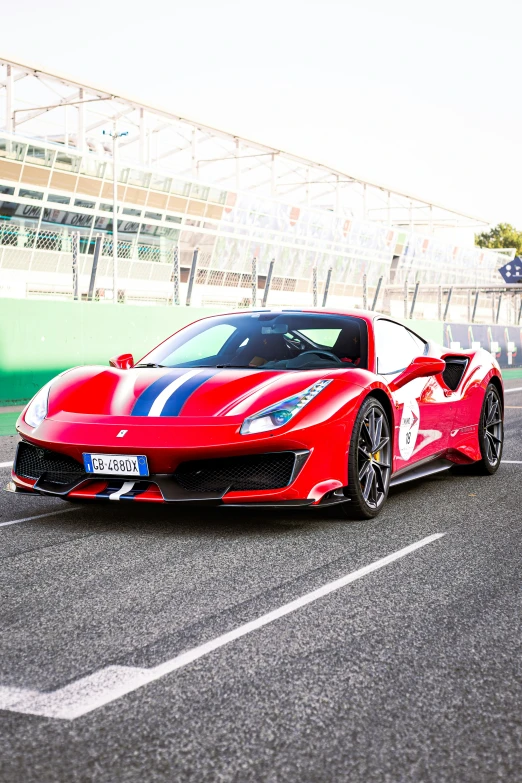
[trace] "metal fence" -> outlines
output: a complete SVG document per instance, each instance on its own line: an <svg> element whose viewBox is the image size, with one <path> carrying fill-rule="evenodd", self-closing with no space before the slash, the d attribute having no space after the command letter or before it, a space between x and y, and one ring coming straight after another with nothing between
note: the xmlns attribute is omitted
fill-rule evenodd
<svg viewBox="0 0 522 783"><path fill-rule="evenodd" d="M278 306L310 306L324 303L341 308L376 309L395 317L473 323L489 323L520 324L522 312L521 286L434 285L418 280L413 284L390 284L391 271L383 268L383 274L369 285L366 273L354 266L350 282L330 268L312 266L307 278L285 274L287 263L275 256L266 264L250 263L242 265L244 272L214 267L213 256L195 251L182 254L174 241L161 246L123 240L118 242L118 301L143 304L185 304L188 296L193 305L233 308L250 307L253 301ZM37 229L12 221L0 222L0 296L16 297L68 299L76 298L73 280L73 237L78 240L77 299L93 298L98 301L113 300L113 281L112 236L106 233L101 235L83 231ZM97 240L99 245L95 278L92 274ZM182 255L184 265L179 268Z"/></svg>

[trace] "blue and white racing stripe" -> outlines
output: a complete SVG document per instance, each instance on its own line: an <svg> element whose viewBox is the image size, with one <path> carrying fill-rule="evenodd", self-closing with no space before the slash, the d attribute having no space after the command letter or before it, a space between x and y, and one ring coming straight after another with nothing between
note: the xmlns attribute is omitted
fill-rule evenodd
<svg viewBox="0 0 522 783"><path fill-rule="evenodd" d="M136 401L131 416L147 416L151 417L172 416L177 416L193 392L207 380L220 371L216 368L178 368L166 373L146 389Z"/></svg>
<svg viewBox="0 0 522 783"><path fill-rule="evenodd" d="M175 416L179 415L183 407L195 390L197 389L221 370L214 368L202 368L195 372L190 373L190 376L185 376L183 384L169 395L162 408L161 414L155 414L149 413L149 415Z"/></svg>
<svg viewBox="0 0 522 783"><path fill-rule="evenodd" d="M138 481L134 480L124 480L114 479L109 481L105 489L97 493L95 497L113 500L132 500L138 495L148 490L149 482Z"/></svg>

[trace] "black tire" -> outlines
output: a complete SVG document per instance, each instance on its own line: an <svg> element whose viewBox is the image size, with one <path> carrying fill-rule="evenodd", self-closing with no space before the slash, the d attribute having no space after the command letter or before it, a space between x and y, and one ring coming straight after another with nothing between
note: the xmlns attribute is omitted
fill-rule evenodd
<svg viewBox="0 0 522 783"><path fill-rule="evenodd" d="M473 472L483 475L494 475L499 468L501 461L504 440L503 407L501 396L495 384L490 383L487 388L485 394L479 422L479 442L482 459L473 465Z"/></svg>
<svg viewBox="0 0 522 783"><path fill-rule="evenodd" d="M387 498L391 474L392 456L392 446L390 422L383 407L376 398L369 397L364 402L356 418L351 437L348 458L348 484L344 494L351 499L340 507L349 519L373 519L379 514Z"/></svg>

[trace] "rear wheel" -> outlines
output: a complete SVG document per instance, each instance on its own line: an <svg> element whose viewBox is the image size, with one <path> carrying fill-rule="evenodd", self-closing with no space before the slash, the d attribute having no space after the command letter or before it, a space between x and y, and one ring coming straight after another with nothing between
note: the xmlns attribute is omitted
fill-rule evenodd
<svg viewBox="0 0 522 783"><path fill-rule="evenodd" d="M479 423L479 442L482 459L475 464L477 472L487 475L492 475L498 470L501 460L504 437L502 402L500 394L496 386L490 382L486 390Z"/></svg>
<svg viewBox="0 0 522 783"><path fill-rule="evenodd" d="M377 399L370 397L363 404L357 416L352 433L348 458L348 485L345 491L346 496L350 498L350 502L343 504L342 508L348 517L354 519L372 519L380 512L388 494L391 473L392 457L392 447L389 421L384 409Z"/></svg>

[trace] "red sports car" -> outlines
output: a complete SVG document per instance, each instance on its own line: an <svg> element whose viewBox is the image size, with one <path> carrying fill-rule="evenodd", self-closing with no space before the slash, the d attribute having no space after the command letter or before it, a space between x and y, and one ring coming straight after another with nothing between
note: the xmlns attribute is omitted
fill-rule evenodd
<svg viewBox="0 0 522 783"><path fill-rule="evenodd" d="M458 465L473 464L484 474L494 474L500 464L503 441L503 387L499 365L485 350L449 351L424 340L402 324L375 313L283 309L248 311L204 318L179 330L135 364L130 353L112 359L109 366L78 367L60 374L39 391L18 419L19 442L10 487L13 491L40 493L70 500L107 500L258 507L328 506L336 503L349 517L372 518L382 509L390 486Z"/></svg>

